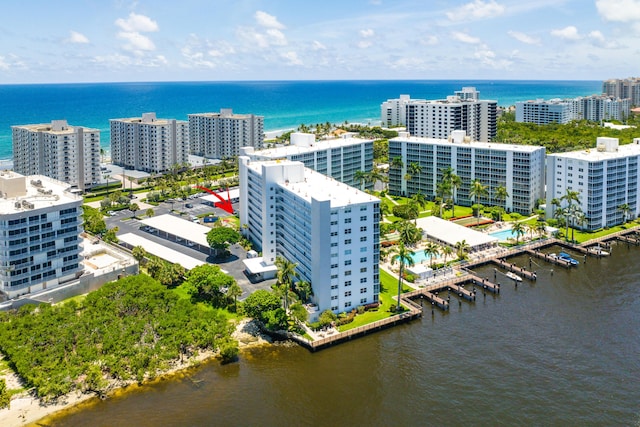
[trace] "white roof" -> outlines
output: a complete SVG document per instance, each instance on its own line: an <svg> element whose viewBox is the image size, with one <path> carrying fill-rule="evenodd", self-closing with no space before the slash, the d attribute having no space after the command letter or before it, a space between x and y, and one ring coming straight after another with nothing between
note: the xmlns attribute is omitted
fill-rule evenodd
<svg viewBox="0 0 640 427"><path fill-rule="evenodd" d="M577 151L550 154L549 157L565 158L591 162L597 162L606 160L619 159L627 157L638 156L640 155L640 144L632 143L618 146L616 151L599 151L595 148L585 149Z"/></svg>
<svg viewBox="0 0 640 427"><path fill-rule="evenodd" d="M534 152L543 149L543 146L531 145L524 145L490 142L482 142L478 141L466 142L454 142L447 139L442 139L411 136L399 136L391 140L393 141L415 143L419 143L427 145L450 146L464 147L476 149L485 149L512 152Z"/></svg>
<svg viewBox="0 0 640 427"><path fill-rule="evenodd" d="M292 144L269 149L257 150L249 156L253 158L270 159L275 159L288 157L293 155L320 151L324 151L330 149L368 143L372 142L372 139L354 138L337 138L335 139L323 140L315 141L311 146L302 146Z"/></svg>
<svg viewBox="0 0 640 427"><path fill-rule="evenodd" d="M224 200L228 200L228 198L231 200L238 199L240 196L240 188L229 189L228 194L227 191L216 192ZM216 203L221 201L215 196L210 194L206 194L208 195L199 198L207 201Z"/></svg>
<svg viewBox="0 0 640 427"><path fill-rule="evenodd" d="M127 233L117 237L122 241L134 247L139 246L143 247L146 251L170 262L182 265L185 269L190 270L200 265L206 264L206 262L194 258L172 249L166 247L162 245L138 235L131 233Z"/></svg>
<svg viewBox="0 0 640 427"><path fill-rule="evenodd" d="M257 257L255 258L246 258L243 262L248 272L252 274L256 274L268 272L273 272L277 271L277 266L274 264L265 264L263 257Z"/></svg>
<svg viewBox="0 0 640 427"><path fill-rule="evenodd" d="M142 220L140 221L146 225L167 233L183 238L186 240L208 247L209 245L206 238L206 234L212 229L210 228L169 214L166 214Z"/></svg>
<svg viewBox="0 0 640 427"><path fill-rule="evenodd" d="M410 274L421 276L422 275L433 271L433 269L422 264L416 264L413 266L407 266L406 269Z"/></svg>
<svg viewBox="0 0 640 427"><path fill-rule="evenodd" d="M430 237L445 243L453 247L456 243L464 240L472 248L498 242L498 238L485 234L434 216L431 216L417 219L417 226L423 230L423 233Z"/></svg>

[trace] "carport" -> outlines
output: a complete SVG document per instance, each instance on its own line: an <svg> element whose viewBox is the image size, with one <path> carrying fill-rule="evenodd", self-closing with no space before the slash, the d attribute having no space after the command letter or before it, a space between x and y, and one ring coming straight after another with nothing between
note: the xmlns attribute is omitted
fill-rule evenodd
<svg viewBox="0 0 640 427"><path fill-rule="evenodd" d="M211 249L206 238L206 234L212 229L210 228L176 216L168 214L153 217L139 221L147 227L144 231L153 232L157 232L159 236L178 243L186 245L206 254L211 254Z"/></svg>

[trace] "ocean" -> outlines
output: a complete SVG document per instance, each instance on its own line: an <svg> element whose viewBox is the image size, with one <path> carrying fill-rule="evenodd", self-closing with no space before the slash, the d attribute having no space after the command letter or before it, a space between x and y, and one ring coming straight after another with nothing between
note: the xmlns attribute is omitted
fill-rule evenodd
<svg viewBox="0 0 640 427"><path fill-rule="evenodd" d="M59 119L66 119L70 125L100 128L102 148L109 149L109 119L139 116L146 112L156 112L158 117L185 120L190 113L216 112L223 108L231 108L237 113L261 115L265 117L265 131L296 128L301 124L357 122L376 125L380 120L380 104L387 99L396 98L401 94L409 94L412 98L441 99L466 86L474 86L479 90L481 99L497 100L500 106L509 106L518 101L540 98L546 99L585 96L601 92L601 81L514 81L426 80L386 81L256 81L234 82L174 82L0 85L0 159L12 159L11 126L49 122Z"/></svg>

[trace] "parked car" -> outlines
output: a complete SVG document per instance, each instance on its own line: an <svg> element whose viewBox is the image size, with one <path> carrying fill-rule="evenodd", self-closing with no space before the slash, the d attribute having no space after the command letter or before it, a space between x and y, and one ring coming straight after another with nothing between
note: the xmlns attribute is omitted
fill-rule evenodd
<svg viewBox="0 0 640 427"><path fill-rule="evenodd" d="M110 216L115 216L116 214L116 212L114 211L109 211L106 213Z"/></svg>
<svg viewBox="0 0 640 427"><path fill-rule="evenodd" d="M193 204L189 203L188 202L185 206L187 207L185 208L193 208Z"/></svg>

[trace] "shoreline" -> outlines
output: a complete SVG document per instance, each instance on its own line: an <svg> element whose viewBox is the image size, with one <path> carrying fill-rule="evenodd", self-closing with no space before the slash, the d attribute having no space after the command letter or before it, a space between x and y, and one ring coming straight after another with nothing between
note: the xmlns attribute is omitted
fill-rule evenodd
<svg viewBox="0 0 640 427"><path fill-rule="evenodd" d="M189 376L193 370L205 363L211 362L218 356L218 352L208 351L203 351L183 362L176 362L174 366L160 373L152 379L147 379L140 383L134 381L124 382L112 380L109 387L113 387L104 393L105 399L93 392L74 391L57 399L51 403L45 403L40 399L24 392L18 397L11 400L9 408L0 409L0 426L7 427L35 425L40 425L43 421L46 425L62 416L80 411L86 408L113 397L128 393L145 387L165 381ZM236 330L232 335L238 342L240 350L271 344L273 339L260 333L259 329L251 319L243 319L236 326ZM21 384L21 379L13 372L4 375L8 389L12 385Z"/></svg>

